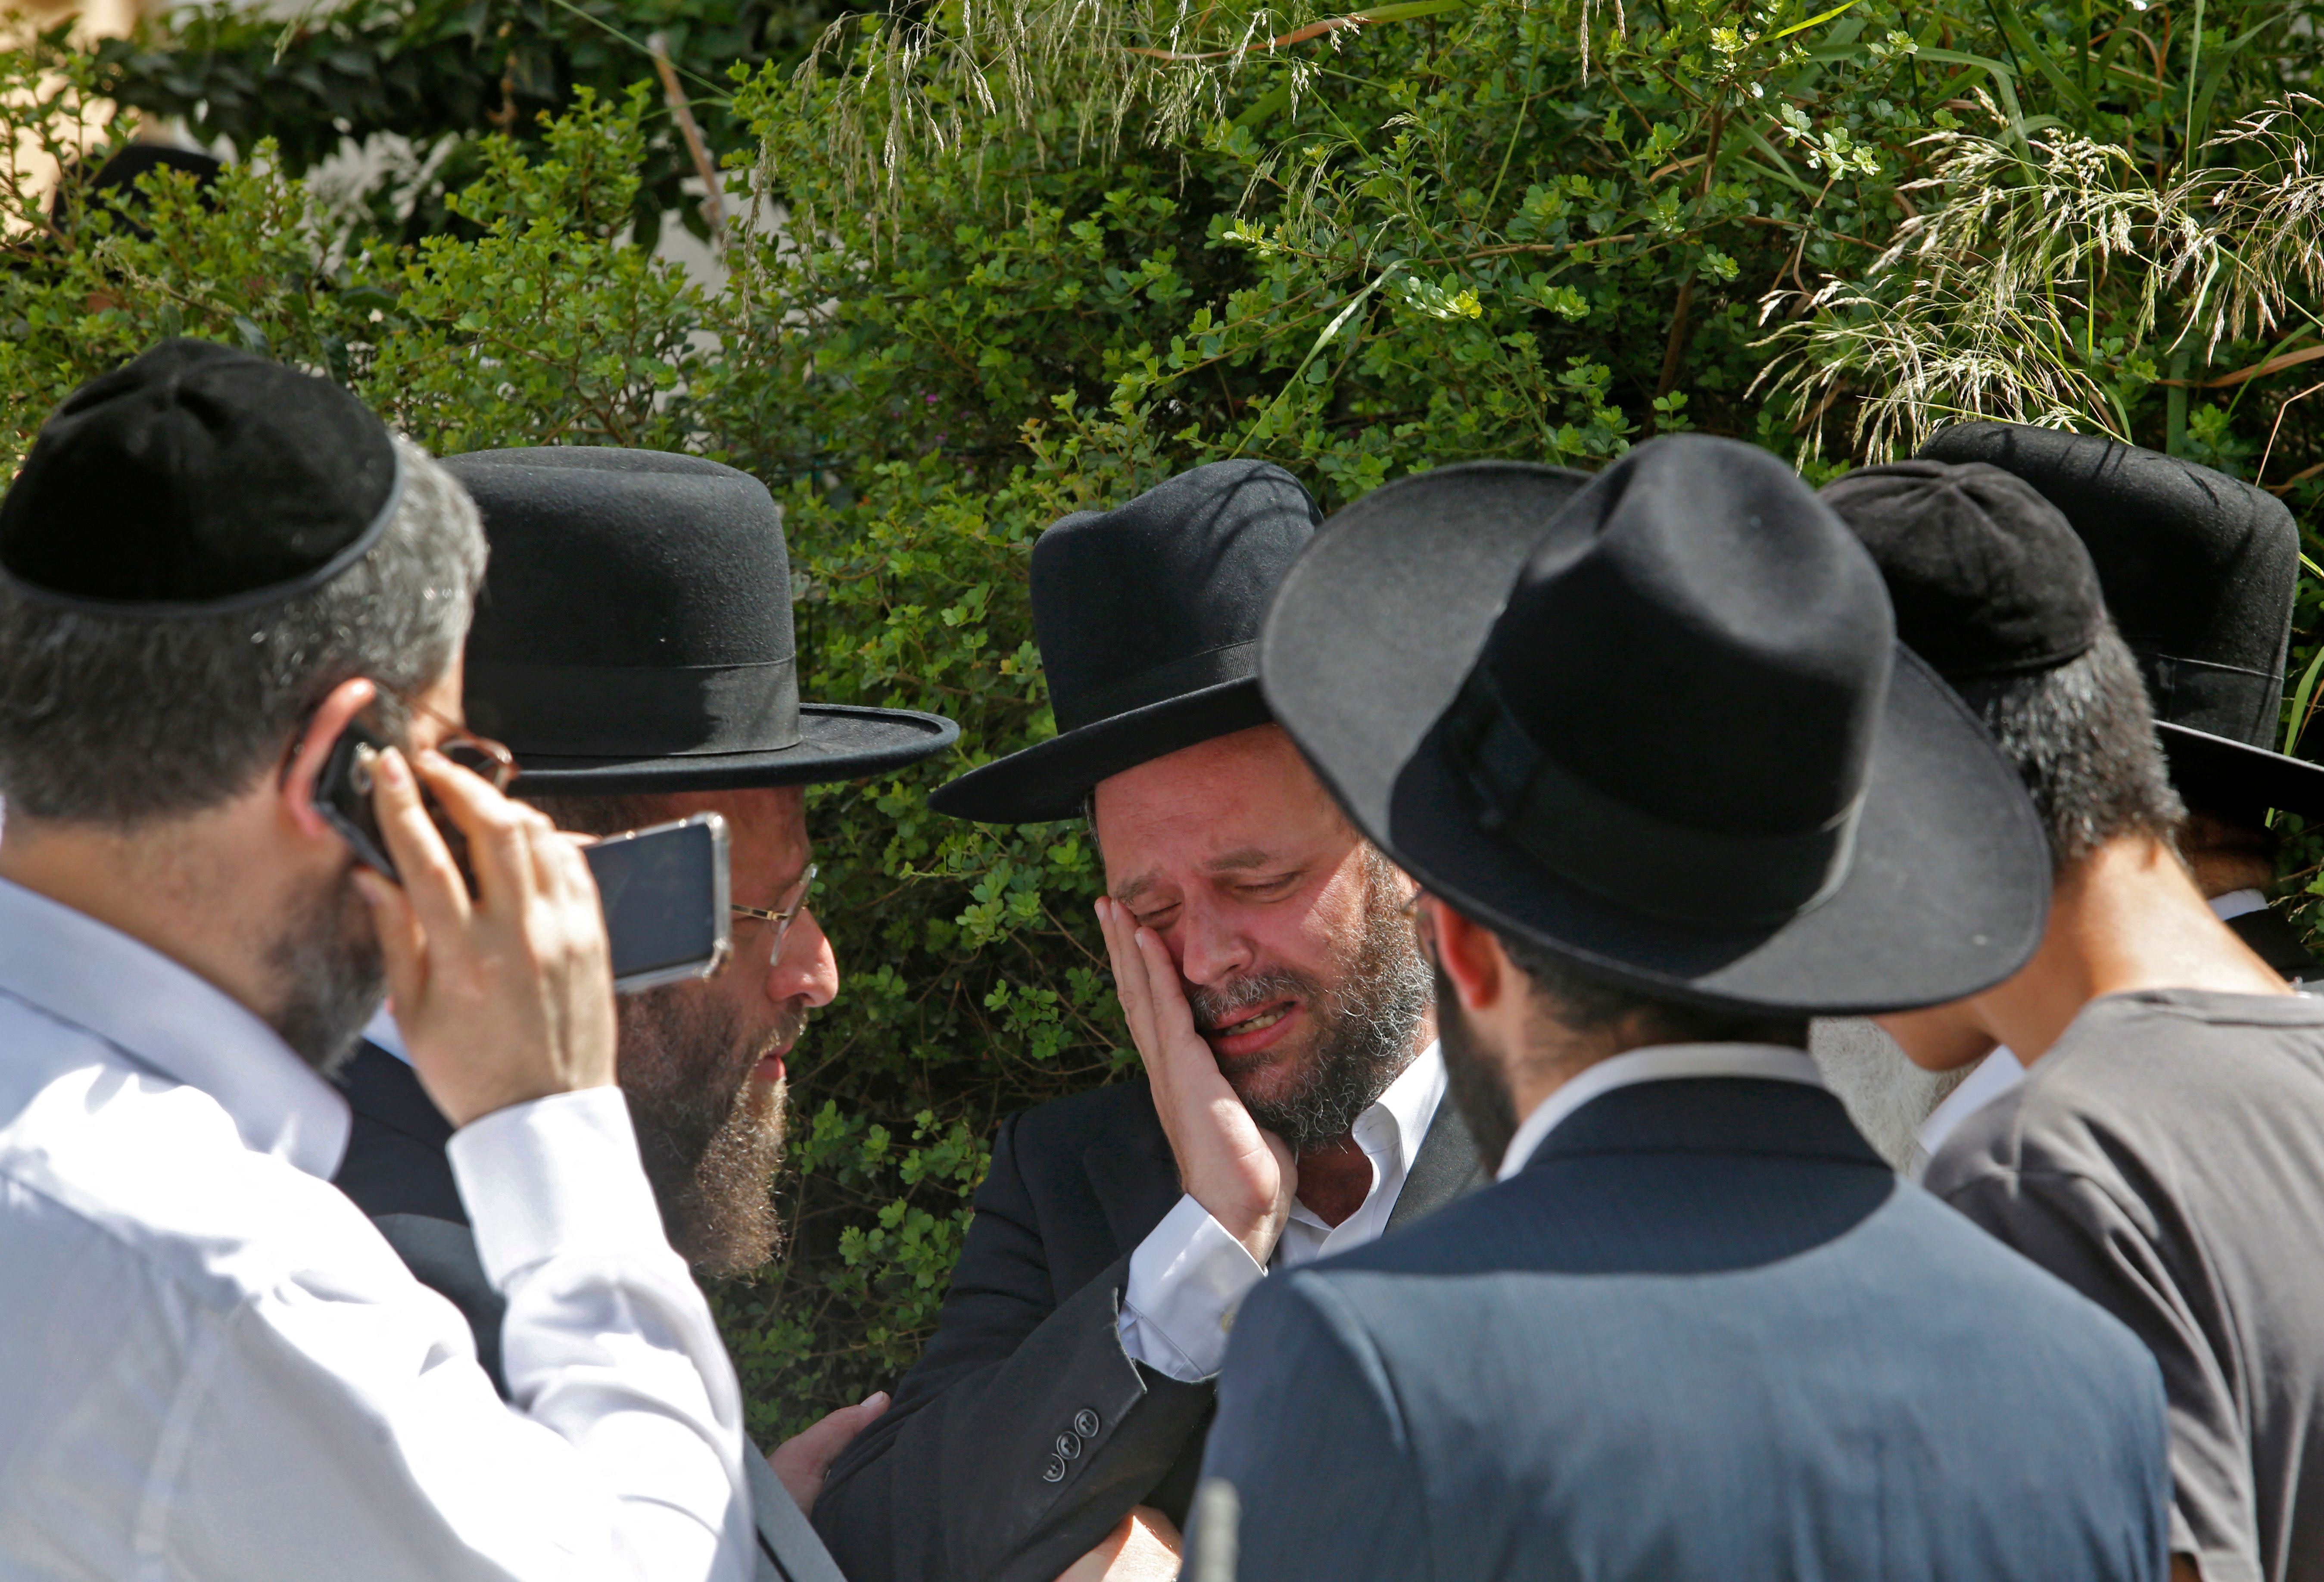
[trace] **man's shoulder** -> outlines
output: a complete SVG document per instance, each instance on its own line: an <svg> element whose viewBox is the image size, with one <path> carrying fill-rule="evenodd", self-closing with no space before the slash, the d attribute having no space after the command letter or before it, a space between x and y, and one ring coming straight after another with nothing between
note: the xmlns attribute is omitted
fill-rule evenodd
<svg viewBox="0 0 2324 1582"><path fill-rule="evenodd" d="M1618 1328L1627 1322L1621 1301L1609 1299L1627 1277L1639 1277L1637 1311L1684 1321L1686 1301L1674 1308L1664 1299L1690 1276L1718 1286L1722 1301L1815 1309L1868 1283L1887 1295L1869 1322L1902 1333L1927 1323L1993 1331L1996 1341L2021 1347L2015 1331L2032 1325L2105 1368L2144 1361L2136 1339L2093 1304L1918 1188L1882 1171L1849 1168L1823 1204L1805 1204L1795 1176L1776 1225L1726 1236L1661 1229L1599 1192L1597 1208L1582 1203L1568 1172L1551 1169L1525 1172L1442 1209L1425 1221L1268 1283L1345 1313L1365 1329L1379 1314L1440 1312L1491 1328L1484 1314L1501 1305L1527 1313L1559 1305ZM1433 1347L1443 1332L1402 1322L1395 1327Z"/></svg>
<svg viewBox="0 0 2324 1582"><path fill-rule="evenodd" d="M1019 1111L1009 1119L1012 1145L1019 1156L1080 1157L1093 1144L1144 1145L1164 1138L1147 1078L1142 1076L1053 1100Z"/></svg>
<svg viewBox="0 0 2324 1582"><path fill-rule="evenodd" d="M39 1256L39 1246L61 1255L69 1241L96 1255L126 1258L207 1306L225 1311L320 1267L331 1267L333 1283L388 1274L392 1255L347 1200L326 1182L244 1145L230 1115L207 1092L141 1067L94 1036L65 1030L8 1002L0 1002L0 1174L23 1194L11 1216L17 1255Z"/></svg>
<svg viewBox="0 0 2324 1582"><path fill-rule="evenodd" d="M351 1136L333 1182L369 1217L421 1216L465 1228L468 1219L445 1146L454 1128L433 1106L410 1069L389 1053L365 1042L335 1079L348 1099L352 1116Z"/></svg>
<svg viewBox="0 0 2324 1582"><path fill-rule="evenodd" d="M2053 1046L2029 1067L2024 1081L1962 1121L1932 1160L1923 1178L1932 1191L1950 1200L1979 1182L2014 1182L2029 1175L2112 1181L2132 1159L2149 1164L2185 1143L2324 1119L2324 1001L2304 995L2245 995L2197 990L2159 990L2107 996L2086 1005Z"/></svg>

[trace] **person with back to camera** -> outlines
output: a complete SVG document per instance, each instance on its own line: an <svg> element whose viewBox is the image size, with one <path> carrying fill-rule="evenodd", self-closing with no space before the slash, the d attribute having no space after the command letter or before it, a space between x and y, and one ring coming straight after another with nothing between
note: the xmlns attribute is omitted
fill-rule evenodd
<svg viewBox="0 0 2324 1582"><path fill-rule="evenodd" d="M2324 814L2324 765L2275 750L2283 738L2280 707L2300 570L2300 530L2282 502L2264 490L2196 464L2098 436L1980 421L1939 429L1916 459L1995 466L2030 484L2061 512L2089 551L2107 610L2143 677L2171 781L2188 809L2174 839L2210 909L2269 966L2296 986L2309 986L2324 972L2284 915L2268 904L2280 839L2272 810L2296 814L2311 826ZM1890 1156L1920 1168L1960 1121L2016 1083L2025 1069L2006 1048L1951 1072L1923 1072L1869 1022L1819 1023L1817 1051L1857 1111L1890 1137ZM1845 475L1828 490L1844 499L1853 487Z"/></svg>
<svg viewBox="0 0 2324 1582"><path fill-rule="evenodd" d="M1986 465L1920 460L1857 473L1826 493L1879 563L1899 611L1900 634L1950 681L2001 741L2043 815L2054 893L2041 948L2020 971L1979 994L1881 1020L1909 1056L1930 1070L1966 1064L2004 1044L2026 1065L2024 1081L1961 1122L1929 1163L1928 1187L1969 1218L2103 1305L2137 1333L2159 1360L2171 1406L2173 1576L2211 1582L2310 1582L2324 1576L2324 1301L2315 1289L2313 1249L2324 1244L2324 1002L2297 992L2214 912L2172 843L2181 815L2136 661L2109 617L2091 556L2056 507L2015 475Z"/></svg>
<svg viewBox="0 0 2324 1582"><path fill-rule="evenodd" d="M1927 1582L2155 1582L2165 1568L2164 1407L2153 1358L2106 1312L1895 1176L1851 1126L1804 1049L1810 1016L1941 1002L2007 977L2040 941L2048 883L2040 825L2008 765L1935 675L1901 648L1877 567L1827 508L1775 457L1738 441L1676 436L1637 447L1572 497L1519 464L1451 465L1383 487L1338 514L1286 577L1267 625L1260 675L1275 713L1353 818L1417 883L1449 1081L1499 1183L1372 1245L1266 1282L1235 1322L1190 1542L1195 1577L1233 1540L1240 1582L1303 1577L1731 1582L1875 1577ZM1176 984L1148 972L1155 1016L1178 1045L1193 1036Z"/></svg>
<svg viewBox="0 0 2324 1582"><path fill-rule="evenodd" d="M48 419L0 514L0 1575L69 1578L748 1578L752 1550L740 1396L706 1302L666 1239L613 1074L615 1021L604 930L588 867L572 842L456 761L494 762L461 726L460 647L484 556L474 507L443 470L333 385L237 351L173 340L79 389ZM419 1283L328 1178L348 1137L348 1108L327 1081L389 988L420 1081L456 1129L448 1145L486 1275L506 1301L504 1404L455 1308ZM360 868L313 802L324 758L358 716L400 745L379 755L374 805L402 885ZM420 801L424 786L467 842L474 894Z"/></svg>
<svg viewBox="0 0 2324 1582"><path fill-rule="evenodd" d="M1256 643L1268 597L1319 516L1304 488L1272 464L1237 461L1194 468L1109 511L1080 513L1048 529L1031 553L1032 610L1060 734L949 783L931 799L938 812L1001 823L1089 817L1111 901L1153 930L1201 1024L1195 1044L1157 1045L1139 990L1149 973L1110 922L1108 947L1145 1076L1004 1118L936 1336L896 1390L895 1402L835 1462L815 1519L853 1582L1036 1582L1172 1576L1231 1318L1243 1295L1276 1273L1379 1237L1476 1185L1475 1151L1445 1090L1399 871L1345 819L1268 712L1256 680Z"/></svg>

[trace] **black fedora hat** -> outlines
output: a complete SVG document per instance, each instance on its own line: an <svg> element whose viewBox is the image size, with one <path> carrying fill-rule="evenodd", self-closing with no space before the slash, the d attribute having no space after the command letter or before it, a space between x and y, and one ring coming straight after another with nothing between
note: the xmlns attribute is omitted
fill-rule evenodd
<svg viewBox="0 0 2324 1582"><path fill-rule="evenodd" d="M1074 816L1098 781L1170 752L1269 720L1258 684L1258 641L1269 597L1322 517L1311 496L1291 475L1271 463L1234 461L1203 465L1167 481L1115 510L1067 516L1044 532L1031 551L1030 581L1034 623L1059 734L939 787L930 804L944 814L989 823L1041 822Z"/></svg>
<svg viewBox="0 0 2324 1582"><path fill-rule="evenodd" d="M1446 467L1381 488L1333 518L1286 580L1267 627L1261 668L1269 704L1356 822L1422 885L1480 921L1521 934L1609 979L1702 1005L1804 1015L1878 1011L1948 1002L2000 982L2031 956L2046 922L2050 863L2041 827L2015 774L1951 690L1898 644L1877 568L1844 527L1780 460L1739 442L1686 435L1641 446L1569 498L1564 479L1507 464ZM1473 547L1531 537L1522 566Z"/></svg>
<svg viewBox="0 0 2324 1582"><path fill-rule="evenodd" d="M2197 800L2239 809L2282 808L2312 819L2324 814L2324 767L2274 751L2301 553L2297 526L2282 501L2215 470L2103 437L2006 423L1978 422L1941 429L1918 454L1932 460L1996 465L2024 480L2059 508L2088 547L2117 630L2140 663L2174 782Z"/></svg>
<svg viewBox="0 0 2324 1582"><path fill-rule="evenodd" d="M703 458L636 449L556 446L470 453L444 462L480 506L492 556L466 650L466 710L474 728L504 740L519 759L521 794L618 794L807 785L877 776L933 755L956 740L957 726L932 713L798 702L788 555L779 510L756 478Z"/></svg>

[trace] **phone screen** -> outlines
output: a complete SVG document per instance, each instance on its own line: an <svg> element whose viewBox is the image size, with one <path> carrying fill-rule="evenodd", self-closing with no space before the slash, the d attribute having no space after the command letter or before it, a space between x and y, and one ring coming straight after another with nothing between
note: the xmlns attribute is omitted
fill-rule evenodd
<svg viewBox="0 0 2324 1582"><path fill-rule="evenodd" d="M723 818L706 813L685 821L607 838L584 849L599 889L609 935L616 989L627 991L707 974L723 962L729 944L727 836Z"/></svg>

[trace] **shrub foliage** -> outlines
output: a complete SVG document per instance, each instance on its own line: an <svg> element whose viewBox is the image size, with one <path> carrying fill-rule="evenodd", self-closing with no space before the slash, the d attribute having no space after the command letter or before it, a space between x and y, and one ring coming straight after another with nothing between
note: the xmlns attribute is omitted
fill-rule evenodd
<svg viewBox="0 0 2324 1582"><path fill-rule="evenodd" d="M815 796L819 915L842 956L845 987L796 1058L787 1255L716 1295L764 1439L893 1379L933 1325L997 1117L1130 1069L1091 916L1100 866L1077 825L985 830L930 814L930 785L1054 731L1025 602L1027 548L1062 513L1120 501L1186 464L1240 455L1282 461L1333 507L1411 470L1488 455L1599 465L1647 434L1694 428L1757 439L1824 473L1894 449L1962 413L2005 414L2125 434L2282 487L2304 514L2324 470L2324 431L2300 400L2317 356L2317 188L2304 161L2316 37L2310 6L2238 0L1922 6L1812 0L1415 0L1349 15L1030 1L844 22L799 69L737 66L720 106L738 224L714 289L650 253L632 227L641 184L667 177L668 125L658 91L579 89L536 129L475 135L440 227L322 202L276 150L256 89L235 110L249 157L208 193L163 173L125 198L70 193L59 220L20 177L3 193L11 269L0 277L0 448L12 462L62 392L165 334L198 334L264 350L337 378L436 450L567 442L687 448L752 470L787 503L809 696L940 710L964 726L957 759ZM99 97L121 67L51 43L0 66L0 112L21 149L121 134ZM2318 647L2301 642L2287 733L2315 703ZM2314 881L2318 842L2295 830L2285 865L2295 888Z"/></svg>

